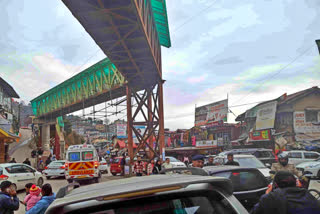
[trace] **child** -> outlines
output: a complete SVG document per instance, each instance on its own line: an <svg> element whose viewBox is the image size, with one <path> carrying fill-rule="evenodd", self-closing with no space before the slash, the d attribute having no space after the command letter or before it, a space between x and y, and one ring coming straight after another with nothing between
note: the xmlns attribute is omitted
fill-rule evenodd
<svg viewBox="0 0 320 214"><path fill-rule="evenodd" d="M35 206L37 202L41 199L40 192L41 194L41 189L35 185L32 185L32 186L29 191L30 194L26 196L24 200L24 204L28 205L27 206L27 210L29 210L34 206Z"/></svg>
<svg viewBox="0 0 320 214"><path fill-rule="evenodd" d="M25 185L26 195L29 195L30 188L33 186L33 183L28 183Z"/></svg>

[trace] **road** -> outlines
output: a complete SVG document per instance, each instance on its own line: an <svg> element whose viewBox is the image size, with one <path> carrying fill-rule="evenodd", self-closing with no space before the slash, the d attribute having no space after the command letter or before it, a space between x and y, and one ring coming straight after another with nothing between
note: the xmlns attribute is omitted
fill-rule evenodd
<svg viewBox="0 0 320 214"><path fill-rule="evenodd" d="M67 185L68 184L66 180L63 178L58 178L54 179L54 178L49 180L45 179L44 183L50 183L53 189L53 192L57 193L58 190L62 187ZM101 182L106 182L111 180L120 179L123 177L119 176L113 176L109 174L104 174L102 177ZM21 204L20 205L19 210L14 213L17 214L24 214L25 212L25 206ZM21 191L17 193L19 194L18 195L19 199L23 201L23 200L25 196L25 191Z"/></svg>
<svg viewBox="0 0 320 214"><path fill-rule="evenodd" d="M62 187L67 185L68 184L66 180L63 178L57 178L55 179L51 179L49 180L45 179L45 183L50 183L52 186L54 192L57 193L58 190ZM113 176L109 174L106 174L102 176L101 182L107 182L111 180L120 179L124 177L119 176ZM320 191L320 180L318 181L311 181L309 188L310 189L316 189ZM19 210L16 212L15 213L19 214L23 214L25 213L24 208L25 210L25 206L20 204ZM23 200L25 196L25 191L17 193L20 200Z"/></svg>

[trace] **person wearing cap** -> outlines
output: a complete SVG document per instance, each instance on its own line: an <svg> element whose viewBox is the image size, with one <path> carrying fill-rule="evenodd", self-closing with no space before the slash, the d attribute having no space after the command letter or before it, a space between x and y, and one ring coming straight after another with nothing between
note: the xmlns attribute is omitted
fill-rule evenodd
<svg viewBox="0 0 320 214"><path fill-rule="evenodd" d="M27 210L29 210L34 206L35 206L37 202L41 199L40 192L41 194L41 189L35 185L31 185L33 186L29 189L29 192L30 194L26 196L23 202L23 204L27 205Z"/></svg>
<svg viewBox="0 0 320 214"><path fill-rule="evenodd" d="M241 165L237 162L233 160L235 159L232 158L234 158L232 153L229 153L227 156L228 161L223 165L230 165L239 166Z"/></svg>
<svg viewBox="0 0 320 214"><path fill-rule="evenodd" d="M195 167L203 168L204 164L204 156L202 155L196 155L192 157L192 166Z"/></svg>
<svg viewBox="0 0 320 214"><path fill-rule="evenodd" d="M304 213L313 214L320 213L320 202L313 196L309 193L307 189L296 187L296 179L292 173L287 171L279 171L274 178L274 189L270 193L262 195L258 203L254 207L251 211L251 214L284 214L282 213L291 214L300 214Z"/></svg>
<svg viewBox="0 0 320 214"><path fill-rule="evenodd" d="M56 198L56 194L54 193L53 193L51 185L47 183L42 186L41 192L42 196L40 200L36 203L37 204L25 213L27 214L43 214L45 213L47 209Z"/></svg>
<svg viewBox="0 0 320 214"><path fill-rule="evenodd" d="M0 195L0 213L11 214L15 213L13 212L19 209L19 199L18 199L15 186L9 181L3 181L0 186L1 190Z"/></svg>
<svg viewBox="0 0 320 214"><path fill-rule="evenodd" d="M287 171L292 173L298 177L300 178L301 176L305 181L305 177L303 177L301 172L295 168L294 164L289 164L289 158L287 153L283 152L282 152L277 155L278 159L278 163L273 163L271 169L271 171L279 172L280 171Z"/></svg>

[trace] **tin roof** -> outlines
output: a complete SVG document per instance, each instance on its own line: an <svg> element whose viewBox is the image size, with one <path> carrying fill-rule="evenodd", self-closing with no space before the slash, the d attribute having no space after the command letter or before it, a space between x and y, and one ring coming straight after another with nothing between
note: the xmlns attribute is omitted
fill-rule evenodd
<svg viewBox="0 0 320 214"><path fill-rule="evenodd" d="M19 96L10 84L6 82L3 78L0 77L0 85L3 89L6 94L10 97L15 98L20 98Z"/></svg>

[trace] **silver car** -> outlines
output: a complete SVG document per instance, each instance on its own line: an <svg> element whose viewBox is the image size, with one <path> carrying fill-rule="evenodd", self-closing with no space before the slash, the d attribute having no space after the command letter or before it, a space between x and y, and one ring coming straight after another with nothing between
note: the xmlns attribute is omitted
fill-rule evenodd
<svg viewBox="0 0 320 214"><path fill-rule="evenodd" d="M44 171L42 172L44 176L46 176L47 179L50 179L52 177L64 177L65 175L65 160L60 160L56 161L52 161L48 166L46 166Z"/></svg>

